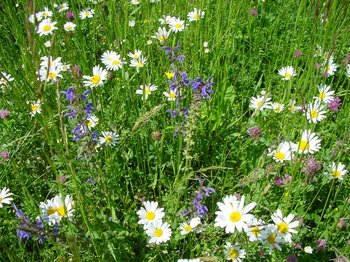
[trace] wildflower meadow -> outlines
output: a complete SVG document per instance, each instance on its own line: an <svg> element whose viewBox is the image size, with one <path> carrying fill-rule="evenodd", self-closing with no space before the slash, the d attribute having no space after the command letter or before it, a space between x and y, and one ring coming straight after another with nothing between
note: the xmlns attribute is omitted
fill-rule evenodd
<svg viewBox="0 0 350 262"><path fill-rule="evenodd" d="M246 0L79 0L2 0L0 8L0 261L176 261L236 261L317 261L350 262L350 8L347 0Z"/></svg>

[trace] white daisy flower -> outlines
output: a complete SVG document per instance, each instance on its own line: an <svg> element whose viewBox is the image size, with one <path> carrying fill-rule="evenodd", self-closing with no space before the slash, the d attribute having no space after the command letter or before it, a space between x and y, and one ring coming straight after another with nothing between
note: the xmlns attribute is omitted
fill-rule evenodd
<svg viewBox="0 0 350 262"><path fill-rule="evenodd" d="M145 225L144 226L145 230L146 229L148 225L153 223L158 220L162 220L165 214L163 211L165 209L161 208L158 208L158 202L150 201L145 201L147 202L143 202L144 207L141 207L141 208L137 213L139 217L138 225L139 224Z"/></svg>
<svg viewBox="0 0 350 262"><path fill-rule="evenodd" d="M60 66L50 66L49 69L46 67L41 67L39 71L38 72L40 81L50 81L55 82L59 80L59 78L62 78L62 75L59 73L62 71L62 67Z"/></svg>
<svg viewBox="0 0 350 262"><path fill-rule="evenodd" d="M65 32L66 31L74 31L76 26L77 25L71 22L66 22L64 25Z"/></svg>
<svg viewBox="0 0 350 262"><path fill-rule="evenodd" d="M147 59L142 56L141 56L137 59L135 59L131 60L130 65L131 67L135 67L137 72L139 72L139 69L143 67L146 63Z"/></svg>
<svg viewBox="0 0 350 262"><path fill-rule="evenodd" d="M321 140L318 138L316 134L311 132L311 130L304 130L302 134L302 137L299 143L298 144L297 149L298 153L301 153L305 154L309 153L312 154L316 152L321 148L320 144Z"/></svg>
<svg viewBox="0 0 350 262"><path fill-rule="evenodd" d="M106 66L107 70L110 70L115 71L121 69L123 64L125 64L125 62L123 62L121 56L115 52L113 51L108 51L104 52L101 58L102 63Z"/></svg>
<svg viewBox="0 0 350 262"><path fill-rule="evenodd" d="M40 64L41 68L47 68L45 69L52 67L61 67L63 65L61 61L62 58L61 57L57 57L57 58L53 60L52 56L48 57L44 56L45 57L41 57L41 62Z"/></svg>
<svg viewBox="0 0 350 262"><path fill-rule="evenodd" d="M171 239L170 238L172 232L170 228L170 225L166 222L163 223L162 220L158 220L153 223L148 224L146 231L147 235L151 237L151 238L148 243L152 243L159 244L163 242L166 242Z"/></svg>
<svg viewBox="0 0 350 262"><path fill-rule="evenodd" d="M58 12L62 12L69 9L69 5L65 2L57 6Z"/></svg>
<svg viewBox="0 0 350 262"><path fill-rule="evenodd" d="M327 103L334 99L333 93L334 95L335 91L331 90L330 91L330 86L325 85L321 84L318 87L319 95L317 97L313 97L317 100L320 101Z"/></svg>
<svg viewBox="0 0 350 262"><path fill-rule="evenodd" d="M326 118L326 111L324 110L324 106L320 104L318 100L316 100L315 103L311 104L313 103L308 104L306 112L306 117L310 124L311 123L317 123L320 121L321 121Z"/></svg>
<svg viewBox="0 0 350 262"><path fill-rule="evenodd" d="M133 60L135 60L139 59L142 55L142 51L140 50L134 50L134 53L129 52L128 54L128 58L129 57Z"/></svg>
<svg viewBox="0 0 350 262"><path fill-rule="evenodd" d="M93 67L93 76L83 76L84 82L84 86L91 87L91 88L104 85L104 83L103 81L107 79L107 77L108 71L105 70L98 65Z"/></svg>
<svg viewBox="0 0 350 262"><path fill-rule="evenodd" d="M271 103L269 102L271 99L272 98L268 97L265 95L259 96L259 95L256 97L252 97L250 103L250 108L255 109L257 111L263 111L265 109L271 109Z"/></svg>
<svg viewBox="0 0 350 262"><path fill-rule="evenodd" d="M328 77L334 75L335 72L337 68L337 66L334 62L334 59L332 55L330 58L325 60L322 64L321 69L323 74Z"/></svg>
<svg viewBox="0 0 350 262"><path fill-rule="evenodd" d="M161 28L159 27L157 32L156 32L154 36L151 36L151 38L157 39L161 42L159 43L164 43L165 40L168 39L169 36L171 31L167 31L164 27Z"/></svg>
<svg viewBox="0 0 350 262"><path fill-rule="evenodd" d="M89 129L93 128L97 125L99 121L98 117L97 117L94 115L90 115L87 119L87 126Z"/></svg>
<svg viewBox="0 0 350 262"><path fill-rule="evenodd" d="M30 114L32 117L37 114L40 114L42 110L41 107L41 102L42 104L41 100L38 100L38 101L31 104L31 110Z"/></svg>
<svg viewBox="0 0 350 262"><path fill-rule="evenodd" d="M58 28L54 25L58 22L52 22L51 19L47 18L49 19L45 19L39 23L38 27L37 32L40 36L44 35L48 35L53 33L53 29L54 30Z"/></svg>
<svg viewBox="0 0 350 262"><path fill-rule="evenodd" d="M230 242L226 242L225 247L225 253L224 251L227 260L229 260L237 262L242 262L245 257L246 253L244 249L241 249L241 247L239 243L237 243L234 245L233 246Z"/></svg>
<svg viewBox="0 0 350 262"><path fill-rule="evenodd" d="M49 225L52 225L59 224L63 217L71 218L73 215L74 211L73 206L74 208L74 203L72 199L68 194L63 201L62 195L58 195L53 198L49 200L45 203L46 202L41 202L39 207L41 210L41 218L45 221L47 221Z"/></svg>
<svg viewBox="0 0 350 262"><path fill-rule="evenodd" d="M264 227L264 222L255 218L254 218L250 225L246 234L249 238L250 243L251 242L254 242L260 240L261 236L261 232Z"/></svg>
<svg viewBox="0 0 350 262"><path fill-rule="evenodd" d="M41 12L41 16L45 18L51 17L53 14L52 10L51 12L46 6L44 9L45 10Z"/></svg>
<svg viewBox="0 0 350 262"><path fill-rule="evenodd" d="M278 71L278 74L282 76L283 77L282 80L290 80L294 75L295 77L296 73L295 69L291 66L286 66L288 67L284 67Z"/></svg>
<svg viewBox="0 0 350 262"><path fill-rule="evenodd" d="M203 18L205 13L203 12L205 11L198 10L195 8L194 7L194 11L188 13L188 19L191 23L193 21L197 21L201 18Z"/></svg>
<svg viewBox="0 0 350 262"><path fill-rule="evenodd" d="M244 207L245 196L242 196L242 198L233 203L226 198L223 199L225 203L218 202L217 204L219 207L220 211L215 212L216 216L215 222L214 226L219 226L217 227L225 228L226 233L233 233L236 229L240 232L244 231L248 231L248 226L253 221L254 216L248 213L255 207L256 203L253 202Z"/></svg>
<svg viewBox="0 0 350 262"><path fill-rule="evenodd" d="M290 100L289 105L288 103L287 109L292 113L294 113L296 110L295 103L297 102L294 100Z"/></svg>
<svg viewBox="0 0 350 262"><path fill-rule="evenodd" d="M290 243L292 242L291 238L291 234L297 233L297 231L293 229L299 226L299 221L291 221L295 218L293 214L289 214L287 217L283 217L282 211L278 208L277 210L271 217L277 227L277 233L285 242Z"/></svg>
<svg viewBox="0 0 350 262"><path fill-rule="evenodd" d="M265 244L269 245L270 251L271 254L272 250L273 249L277 249L281 251L282 249L280 244L284 243L284 239L277 235L277 226L272 224L268 224L270 225L265 226L261 232L261 242Z"/></svg>
<svg viewBox="0 0 350 262"><path fill-rule="evenodd" d="M196 218L192 218L189 223L183 223L180 225L181 235L184 235L189 233L193 231L201 222L200 218L198 217L194 217Z"/></svg>
<svg viewBox="0 0 350 262"><path fill-rule="evenodd" d="M130 3L134 5L139 5L141 2L141 0L131 0Z"/></svg>
<svg viewBox="0 0 350 262"><path fill-rule="evenodd" d="M185 21L178 18L173 18L169 23L170 31L174 32L176 33L184 30L185 28Z"/></svg>
<svg viewBox="0 0 350 262"><path fill-rule="evenodd" d="M9 82L13 81L15 79L9 74L4 73L6 72L1 72L0 77L0 87L2 86L6 86L8 83Z"/></svg>
<svg viewBox="0 0 350 262"><path fill-rule="evenodd" d="M273 111L277 113L281 113L284 109L284 105L280 103L274 102L270 104L270 106Z"/></svg>
<svg viewBox="0 0 350 262"><path fill-rule="evenodd" d="M331 166L329 168L329 173L326 173L329 179L336 179L343 180L343 176L347 174L348 172L349 171L345 170L345 165L340 162L337 165L334 161Z"/></svg>
<svg viewBox="0 0 350 262"><path fill-rule="evenodd" d="M108 132L102 132L102 136L99 139L99 143L100 145L105 144L107 146L113 146L117 143L119 139L119 135L118 135L113 132L106 131Z"/></svg>
<svg viewBox="0 0 350 262"><path fill-rule="evenodd" d="M150 84L148 85L144 85L146 86L141 85L140 88L141 89L136 90L136 94L138 94L142 95L142 99L143 99L147 100L149 95L154 91L157 90L157 86L155 85Z"/></svg>
<svg viewBox="0 0 350 262"><path fill-rule="evenodd" d="M292 160L293 156L294 158L293 152L294 152L296 148L296 144L295 144L291 142L283 142L279 144L276 150L271 150L270 148L270 153L268 153L268 156L271 156L277 162L282 162L288 160Z"/></svg>
<svg viewBox="0 0 350 262"><path fill-rule="evenodd" d="M88 18L92 18L94 14L94 10L92 9L85 9L81 11L80 10L79 16L82 20Z"/></svg>
<svg viewBox="0 0 350 262"><path fill-rule="evenodd" d="M0 194L0 208L4 207L3 206L3 204L10 204L13 199L14 198L12 198L8 196L14 195L10 192L9 193L9 188L8 190L5 186L5 188L1 189Z"/></svg>
<svg viewBox="0 0 350 262"><path fill-rule="evenodd" d="M163 17L159 19L159 22L162 24L167 24L169 25L172 20L175 19L176 19L176 17L168 16L163 15Z"/></svg>
<svg viewBox="0 0 350 262"><path fill-rule="evenodd" d="M163 96L164 95L166 96L168 101L175 101L177 97L177 92L173 90L170 90L168 94L168 92L163 92Z"/></svg>
<svg viewBox="0 0 350 262"><path fill-rule="evenodd" d="M350 65L349 63L346 67L346 76L349 77L350 77Z"/></svg>

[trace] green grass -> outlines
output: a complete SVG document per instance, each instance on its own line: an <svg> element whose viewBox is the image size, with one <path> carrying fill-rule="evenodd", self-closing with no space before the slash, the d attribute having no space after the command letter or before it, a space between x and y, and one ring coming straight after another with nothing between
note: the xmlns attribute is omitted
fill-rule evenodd
<svg viewBox="0 0 350 262"><path fill-rule="evenodd" d="M1 86L0 109L10 110L10 117L0 120L0 151L10 152L10 160L0 159L0 189L7 187L13 194L13 202L0 208L0 261L176 261L182 258L200 258L204 261L225 261L225 242L239 242L246 252L245 261L285 261L288 255L297 254L299 261L328 261L340 256L350 257L349 173L341 181L327 179L328 166L341 161L349 171L350 132L349 103L350 78L346 76L346 62L342 62L350 51L350 12L345 1L234 1L216 0L143 2L136 6L125 0L106 0L94 5L88 1L67 1L70 11L74 12L75 32L65 32L66 11L60 13L47 1L19 1L17 8L10 0L0 3L0 71L15 78L6 86ZM62 63L80 66L81 76L91 76L94 65L102 66L101 57L106 50L115 50L127 62L120 70L110 73L103 86L93 88L89 98L100 121L93 131L112 131L119 135L119 142L113 147L102 147L96 150L88 136L73 142L73 131L79 121L65 117L69 103L60 92L72 87L80 94L86 90L83 79L62 71L62 78L54 83L39 81L36 73L40 68L40 58L44 56L62 57ZM282 251L274 250L269 254L268 245L250 241L244 233L226 234L222 228L214 226L218 205L225 195L244 194L247 203L257 202L251 213L268 223L273 223L271 216L279 207L285 216L291 213L299 223L291 243L282 244ZM191 86L183 88L181 106L189 105L189 117L172 118L166 109L177 109L176 103L167 100L162 92L169 91L169 83L164 73L173 69L161 46L174 47L178 43L181 47L179 53L185 56L185 63L173 63L192 80L201 76L205 82L212 75L214 83L212 98L197 101ZM45 241L38 243L38 232L32 231L32 239L20 241L16 234L21 222L14 213L13 203L33 221L40 215L39 205L59 194L73 197L75 210L72 219L62 218L58 236L52 233L53 227L44 222ZM302 172L307 155L297 154L292 161L277 163L268 155L268 148L275 148L282 141L299 142L302 130L311 129L322 141L320 150L313 155L320 164L320 170L310 178ZM296 100L296 105L309 104L318 93L318 84L330 85L342 102L338 113L327 109L326 119L316 124L308 122L304 113L291 113L286 109L290 100ZM157 201L166 214L163 220L169 223L172 230L170 241L157 245L151 244L136 213L145 201ZM214 193L204 199L209 211L202 219L203 231L182 236L178 227L190 218L181 216L179 212L193 208L192 202L199 187L197 176L206 179L205 186L216 189ZM170 15L186 20L187 28L181 32L171 34L164 44L150 37L162 26L158 20L164 15ZM53 35L39 36L34 25L27 20L30 14L41 11L46 7L53 12L52 20L58 22ZM273 101L283 103L286 110L278 114L269 109L258 113L249 107L251 98L259 95L262 90L266 91ZM338 68L333 76L324 77L315 63L322 64L323 58L314 56L317 46L332 53ZM129 64L128 52L141 49L148 62L138 73ZM139 86L151 84L159 86L145 101L135 93ZM278 70L288 65L294 67L297 73L290 81L282 81ZM205 11L205 16L195 23L187 21L187 13L196 8ZM31 103L39 99L43 101L41 114L30 117ZM78 13L88 6L96 11L92 19L80 19ZM254 125L260 127L261 135L258 139L250 138L246 130ZM274 180L287 174L292 178L286 185L276 186ZM318 249L315 242L320 239L328 241L325 250ZM180 132L174 136L183 119L185 136ZM313 247L313 254L304 253L305 246ZM260 248L264 248L264 258L258 256ZM295 50L301 50L301 57L294 57ZM135 27L128 26L129 20L135 20ZM258 11L256 16L249 14L252 8ZM204 42L208 42L209 53L205 51ZM52 45L48 48L43 44L49 40ZM94 183L85 182L93 177ZM79 107L86 105L80 100Z"/></svg>

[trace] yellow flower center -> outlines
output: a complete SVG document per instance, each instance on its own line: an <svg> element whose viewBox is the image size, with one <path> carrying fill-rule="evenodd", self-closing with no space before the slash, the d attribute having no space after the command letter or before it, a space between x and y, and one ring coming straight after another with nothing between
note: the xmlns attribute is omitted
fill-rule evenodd
<svg viewBox="0 0 350 262"><path fill-rule="evenodd" d="M283 223L279 223L277 226L279 232L284 234L288 232L289 228L287 224L282 222Z"/></svg>
<svg viewBox="0 0 350 262"><path fill-rule="evenodd" d="M145 216L147 220L151 221L155 219L155 215L156 216L154 212L150 211L148 211Z"/></svg>
<svg viewBox="0 0 350 262"><path fill-rule="evenodd" d="M289 79L290 77L291 79L291 74L289 73L285 73L285 78Z"/></svg>
<svg viewBox="0 0 350 262"><path fill-rule="evenodd" d="M139 61L136 65L136 67L142 67L144 65L140 62Z"/></svg>
<svg viewBox="0 0 350 262"><path fill-rule="evenodd" d="M323 92L320 92L319 97L319 98L323 100L326 96L327 95Z"/></svg>
<svg viewBox="0 0 350 262"><path fill-rule="evenodd" d="M199 15L197 14L195 14L194 17L195 20L198 20L199 19Z"/></svg>
<svg viewBox="0 0 350 262"><path fill-rule="evenodd" d="M105 139L106 143L111 143L113 140L114 139L110 136L106 136Z"/></svg>
<svg viewBox="0 0 350 262"><path fill-rule="evenodd" d="M258 108L259 107L262 105L262 101L258 101L256 104Z"/></svg>
<svg viewBox="0 0 350 262"><path fill-rule="evenodd" d="M276 242L276 234L270 234L267 238L268 243L271 244L275 244Z"/></svg>
<svg viewBox="0 0 350 262"><path fill-rule="evenodd" d="M87 124L88 127L91 127L93 125L93 121L89 120Z"/></svg>
<svg viewBox="0 0 350 262"><path fill-rule="evenodd" d="M312 110L310 113L311 118L317 118L318 116L318 112L316 110Z"/></svg>
<svg viewBox="0 0 350 262"><path fill-rule="evenodd" d="M229 252L229 258L234 258L232 259L238 258L239 254L239 252L237 250L233 249L232 248Z"/></svg>
<svg viewBox="0 0 350 262"><path fill-rule="evenodd" d="M230 220L235 223L236 222L237 222L241 220L241 213L237 211L235 211L231 213L230 216Z"/></svg>
<svg viewBox="0 0 350 262"><path fill-rule="evenodd" d="M150 89L149 88L145 88L147 89L144 89L144 94L147 95L151 93Z"/></svg>
<svg viewBox="0 0 350 262"><path fill-rule="evenodd" d="M257 227L253 227L251 230L252 233L256 236L260 234L260 229Z"/></svg>
<svg viewBox="0 0 350 262"><path fill-rule="evenodd" d="M193 228L189 225L186 225L184 228L185 233L186 232L190 232L192 229Z"/></svg>
<svg viewBox="0 0 350 262"><path fill-rule="evenodd" d="M46 32L50 31L51 29L51 25L44 25L43 27L43 31Z"/></svg>
<svg viewBox="0 0 350 262"><path fill-rule="evenodd" d="M299 144L299 149L303 151L306 150L308 150L310 147L310 145L308 141L302 140Z"/></svg>
<svg viewBox="0 0 350 262"><path fill-rule="evenodd" d="M139 55L138 54L134 54L133 57L134 59L138 59L139 57Z"/></svg>
<svg viewBox="0 0 350 262"><path fill-rule="evenodd" d="M156 228L154 231L154 236L157 237L161 237L163 234L163 230L160 228Z"/></svg>
<svg viewBox="0 0 350 262"><path fill-rule="evenodd" d="M288 107L289 111L293 112L295 109L294 105L291 105Z"/></svg>
<svg viewBox="0 0 350 262"><path fill-rule="evenodd" d="M284 160L285 158L285 154L284 153L279 151L280 152L275 153L275 158L279 160Z"/></svg>
<svg viewBox="0 0 350 262"><path fill-rule="evenodd" d="M325 73L326 72L330 71L330 69L331 69L329 65L326 65L324 68Z"/></svg>
<svg viewBox="0 0 350 262"><path fill-rule="evenodd" d="M92 76L91 81L94 85L95 85L99 83L101 78L99 77L101 76L95 75L97 76Z"/></svg>
<svg viewBox="0 0 350 262"><path fill-rule="evenodd" d="M111 63L114 65L119 65L120 63L120 61L119 60L115 60Z"/></svg>
<svg viewBox="0 0 350 262"><path fill-rule="evenodd" d="M160 35L158 39L162 42L165 41L165 36L164 35L161 35L161 37Z"/></svg>
<svg viewBox="0 0 350 262"><path fill-rule="evenodd" d="M172 93L172 91L169 95L169 98L173 99L176 98L176 93Z"/></svg>
<svg viewBox="0 0 350 262"><path fill-rule="evenodd" d="M84 15L86 17L90 16L89 15L89 12L85 12Z"/></svg>
<svg viewBox="0 0 350 262"><path fill-rule="evenodd" d="M333 170L331 173L331 174L334 178L338 178L339 177L341 173L337 170Z"/></svg>
<svg viewBox="0 0 350 262"><path fill-rule="evenodd" d="M70 25L68 25L66 26L67 30L71 30L73 27Z"/></svg>
<svg viewBox="0 0 350 262"><path fill-rule="evenodd" d="M175 28L180 29L182 26L182 24L178 23L176 25L175 23Z"/></svg>
<svg viewBox="0 0 350 262"><path fill-rule="evenodd" d="M65 207L63 205L58 208L57 209L58 214L63 217L66 215Z"/></svg>
<svg viewBox="0 0 350 262"><path fill-rule="evenodd" d="M35 104L31 106L31 110L33 111L37 111L39 107L39 106Z"/></svg>
<svg viewBox="0 0 350 262"><path fill-rule="evenodd" d="M279 111L280 113L281 109L279 106L276 106L274 110L274 111L278 113Z"/></svg>
<svg viewBox="0 0 350 262"><path fill-rule="evenodd" d="M48 77L48 79L54 79L56 76L56 74L52 72L49 72Z"/></svg>

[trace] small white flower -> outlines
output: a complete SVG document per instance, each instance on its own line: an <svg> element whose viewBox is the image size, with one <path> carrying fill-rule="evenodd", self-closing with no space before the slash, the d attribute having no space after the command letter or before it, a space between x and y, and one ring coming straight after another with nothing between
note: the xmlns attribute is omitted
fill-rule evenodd
<svg viewBox="0 0 350 262"><path fill-rule="evenodd" d="M304 248L304 252L308 254L312 254L313 252L313 251L312 247L308 246L307 246L305 247Z"/></svg>
<svg viewBox="0 0 350 262"><path fill-rule="evenodd" d="M188 13L188 19L191 23L193 21L197 21L201 18L203 18L205 13L203 12L205 11L198 10L195 8L194 7L194 11Z"/></svg>
<svg viewBox="0 0 350 262"><path fill-rule="evenodd" d="M51 47L51 41L49 40L50 41L46 41L44 44L44 46L48 48Z"/></svg>
<svg viewBox="0 0 350 262"><path fill-rule="evenodd" d="M326 173L329 179L336 179L343 180L343 176L347 174L349 172L345 169L345 165L340 162L337 165L334 161L331 166L328 168L330 169L329 173Z"/></svg>
<svg viewBox="0 0 350 262"><path fill-rule="evenodd" d="M74 30L76 26L74 23L70 22L66 22L64 25L65 32L66 31L74 31Z"/></svg>
<svg viewBox="0 0 350 262"><path fill-rule="evenodd" d="M250 108L252 108L256 110L257 111L263 111L265 109L271 109L271 102L268 102L272 99L271 98L266 96L266 93L265 95L254 97L253 96L250 102Z"/></svg>
<svg viewBox="0 0 350 262"><path fill-rule="evenodd" d="M294 75L295 77L296 73L295 69L291 66L286 66L288 67L284 67L278 71L278 74L282 76L283 77L282 80L290 80Z"/></svg>
<svg viewBox="0 0 350 262"><path fill-rule="evenodd" d="M3 206L3 204L10 204L13 199L14 198L8 197L12 195L13 195L10 191L9 193L9 189L7 189L6 187L4 188L0 191L0 208L4 207Z"/></svg>
<svg viewBox="0 0 350 262"><path fill-rule="evenodd" d="M189 233L193 231L201 222L200 218L198 217L194 217L196 218L192 218L189 223L183 223L180 225L181 235L184 235Z"/></svg>
<svg viewBox="0 0 350 262"><path fill-rule="evenodd" d="M139 217L138 225L139 224L140 224L144 225L145 230L146 229L148 225L155 222L155 221L162 220L162 219L164 216L163 208L158 208L158 202L150 201L145 201L147 202L143 202L144 207L141 207L141 208L137 213Z"/></svg>
<svg viewBox="0 0 350 262"><path fill-rule="evenodd" d="M321 148L320 144L321 140L318 138L316 134L311 132L311 130L304 130L302 134L302 137L299 143L298 144L297 149L298 153L302 153L305 154L309 153L312 154L315 152L319 151L320 147Z"/></svg>
<svg viewBox="0 0 350 262"><path fill-rule="evenodd" d="M31 110L30 114L32 117L37 114L40 114L41 112L41 100L38 100L38 101L31 104Z"/></svg>
<svg viewBox="0 0 350 262"><path fill-rule="evenodd" d="M147 59L141 55L138 59L135 59L131 60L130 65L131 67L135 67L137 72L139 72L139 69L143 67L146 63Z"/></svg>
<svg viewBox="0 0 350 262"><path fill-rule="evenodd" d="M331 90L330 91L330 86L325 85L321 84L318 87L319 95L317 97L313 97L317 100L320 101L327 103L334 99L334 95L335 91Z"/></svg>
<svg viewBox="0 0 350 262"><path fill-rule="evenodd" d="M130 27L134 27L136 23L135 20L130 20L128 23L129 28Z"/></svg>
<svg viewBox="0 0 350 262"><path fill-rule="evenodd" d="M324 106L320 104L319 100L316 100L314 104L311 103L307 105L306 117L310 124L311 123L317 123L320 121L321 121L326 118L326 111L324 110Z"/></svg>
<svg viewBox="0 0 350 262"><path fill-rule="evenodd" d="M100 145L105 144L107 146L113 146L117 143L119 139L119 135L118 135L113 132L106 131L108 132L102 132L102 136L99 139L99 143Z"/></svg>
<svg viewBox="0 0 350 262"><path fill-rule="evenodd" d="M350 65L349 63L346 67L346 76L349 77L350 77Z"/></svg>
<svg viewBox="0 0 350 262"><path fill-rule="evenodd" d="M88 18L92 18L94 14L94 10L92 9L86 9L82 10L79 14L79 15L82 20Z"/></svg>
<svg viewBox="0 0 350 262"><path fill-rule="evenodd" d="M278 162L282 162L288 160L292 160L294 156L293 157L293 153L296 149L296 144L295 144L291 142L283 142L279 144L276 150L271 150L270 148L270 154L269 152L268 156L272 156L275 161Z"/></svg>
<svg viewBox="0 0 350 262"><path fill-rule="evenodd" d="M149 224L146 230L147 235L151 237L151 238L148 243L152 243L159 244L163 242L166 242L171 239L170 238L172 232L170 228L170 225L166 222L162 223L162 221L160 220L158 220L153 223Z"/></svg>
<svg viewBox="0 0 350 262"><path fill-rule="evenodd" d="M93 76L83 76L84 81L84 85L93 88L91 87L103 86L104 84L104 82L103 81L107 79L107 76L108 72L97 65L93 67Z"/></svg>
<svg viewBox="0 0 350 262"><path fill-rule="evenodd" d="M1 72L0 77L0 87L2 86L6 86L8 83L9 82L13 81L14 79L11 75L4 72Z"/></svg>
<svg viewBox="0 0 350 262"><path fill-rule="evenodd" d="M89 129L93 128L97 125L99 121L98 117L97 117L94 115L90 115L87 119L87 126Z"/></svg>
<svg viewBox="0 0 350 262"><path fill-rule="evenodd" d="M123 64L125 64L122 59L120 55L113 51L108 51L104 52L101 58L102 63L106 66L107 70L111 70L115 71L121 69Z"/></svg>
<svg viewBox="0 0 350 262"><path fill-rule="evenodd" d="M282 213L280 209L277 209L277 210L271 217L277 227L277 234L286 242L290 243L292 242L291 238L291 234L293 233L297 233L297 231L293 229L295 228L299 225L299 221L291 221L294 219L294 215L290 213L287 217L283 217Z"/></svg>
<svg viewBox="0 0 350 262"><path fill-rule="evenodd" d="M157 86L155 85L150 84L148 85L144 85L146 86L141 85L140 88L141 89L136 90L136 94L138 94L142 95L142 99L143 99L147 100L149 95L154 91L157 90Z"/></svg>
<svg viewBox="0 0 350 262"><path fill-rule="evenodd" d="M151 36L151 38L159 39L160 43L164 43L164 42L169 36L171 31L167 31L164 27L162 28L159 27L157 32L156 32L154 36Z"/></svg>
<svg viewBox="0 0 350 262"><path fill-rule="evenodd" d="M337 68L337 66L334 62L334 60L333 56L331 56L323 62L321 68L323 75L327 77L330 76L334 75L335 72Z"/></svg>
<svg viewBox="0 0 350 262"><path fill-rule="evenodd" d="M271 103L270 106L273 111L277 113L281 113L284 109L284 105L283 104L274 102L275 103Z"/></svg>
<svg viewBox="0 0 350 262"><path fill-rule="evenodd" d="M48 18L40 22L38 26L37 32L40 36L44 35L48 35L53 33L53 29L54 30L58 28L54 25L58 22L53 22Z"/></svg>
<svg viewBox="0 0 350 262"><path fill-rule="evenodd" d="M134 50L134 53L129 52L128 54L128 58L129 57L133 60L139 59L141 57L142 53L142 51L140 50Z"/></svg>
<svg viewBox="0 0 350 262"><path fill-rule="evenodd" d="M176 33L184 30L185 28L185 21L178 18L173 18L169 23L170 29L171 31Z"/></svg>
<svg viewBox="0 0 350 262"><path fill-rule="evenodd" d="M175 101L177 97L178 96L176 91L172 90L170 90L170 93L166 92L162 92L164 93L162 94L166 96L168 101Z"/></svg>
<svg viewBox="0 0 350 262"><path fill-rule="evenodd" d="M41 216L43 220L48 222L49 225L52 225L59 224L62 219L62 218L67 217L70 219L73 215L74 209L73 210L74 204L74 203L72 199L68 194L63 201L62 195L58 195L53 198L49 200L45 203L46 202L41 202L39 207L41 210Z"/></svg>
<svg viewBox="0 0 350 262"><path fill-rule="evenodd" d="M236 262L242 262L245 257L246 253L244 249L241 249L241 247L239 243L237 243L234 245L233 246L230 242L226 242L225 247L225 255L227 260L230 260Z"/></svg>

